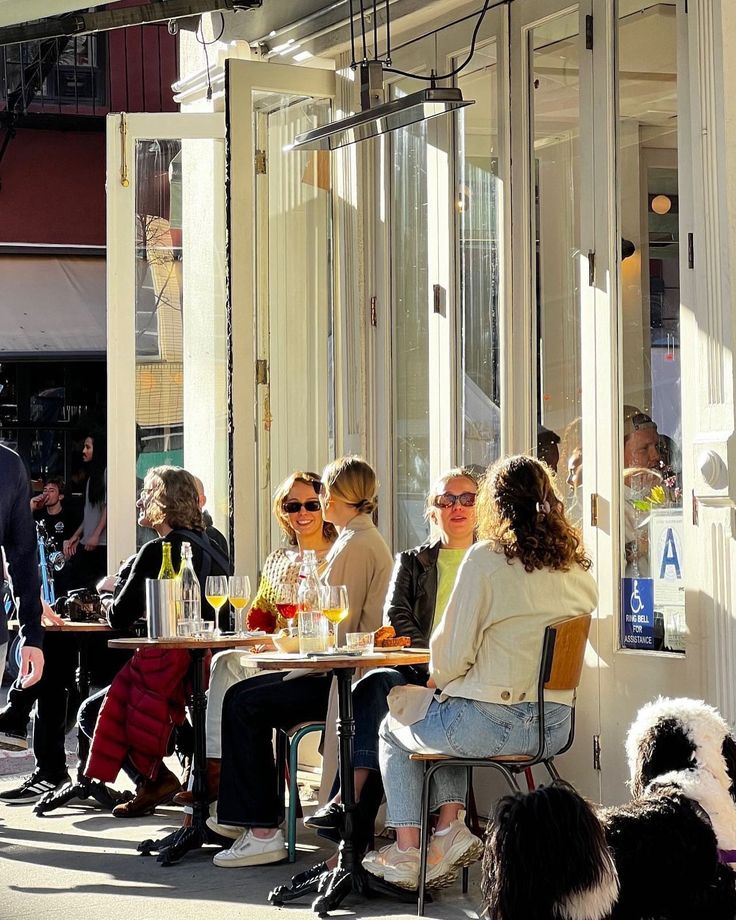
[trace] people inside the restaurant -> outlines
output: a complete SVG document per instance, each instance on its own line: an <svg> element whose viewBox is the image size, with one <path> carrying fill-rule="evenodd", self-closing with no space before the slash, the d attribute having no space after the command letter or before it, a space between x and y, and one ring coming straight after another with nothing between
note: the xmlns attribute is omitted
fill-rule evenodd
<svg viewBox="0 0 736 920"><path fill-rule="evenodd" d="M151 813L157 805L169 801L181 788L180 780L163 764L164 757L172 751L174 726L183 724L188 697L186 680L190 657L187 651L141 646L118 674L110 687L89 698L79 711L80 727L93 738L85 773L104 782L114 781L122 768L137 784L134 799L114 807L113 816L131 818ZM229 560L205 532L196 484L191 474L177 466L158 466L148 471L137 503L140 525L154 529L158 536L144 545L135 557L120 572L108 616L110 626L127 631L145 612L145 580L157 577L162 564L164 543L171 545L171 559L175 571L180 567L182 542L190 542L194 569L202 583L208 575L228 575L231 570ZM214 619L214 611L206 600L202 589L202 617Z"/></svg>
<svg viewBox="0 0 736 920"><path fill-rule="evenodd" d="M326 720L328 735L334 735L335 716L328 712L332 679L328 673L299 670L295 672L268 672L231 686L224 699L222 731L222 763L216 821L208 820L210 828L235 839L231 847L215 855L214 864L223 867L251 866L280 861L285 857L284 837L279 825L280 805L272 739L274 728L288 729L301 722ZM328 553L322 581L329 585L346 585L350 612L339 628L341 633L374 631L380 626L382 610L392 568L392 556L371 518L377 506L378 483L374 470L364 459L352 456L339 458L324 469L319 488L323 518L337 528L338 538ZM333 777L336 764L325 749L324 770Z"/></svg>
<svg viewBox="0 0 736 920"><path fill-rule="evenodd" d="M57 595L76 588L91 587L107 572L107 522L106 473L107 455L105 434L101 431L89 432L85 439L82 450L83 465L87 475L84 497L83 519L75 531L63 544L63 552L69 561L59 575Z"/></svg>
<svg viewBox="0 0 736 920"><path fill-rule="evenodd" d="M470 469L458 468L447 472L434 483L426 498L425 517L431 528L430 538L419 546L397 554L384 608L384 620L392 625L397 635L410 637L413 647L426 648L433 630L441 620L463 557L475 540L477 477ZM376 814L383 794L378 756L378 728L388 710L387 696L393 687L408 684L425 685L429 676L426 665L373 669L353 687L355 792L357 802L358 848L372 837ZM340 797L337 793L326 805L304 820L305 825L317 829L338 830ZM364 799L362 794L368 780L372 786Z"/></svg>
<svg viewBox="0 0 736 920"><path fill-rule="evenodd" d="M597 604L597 588L578 532L569 524L548 468L529 456L513 456L494 465L481 485L477 509L479 542L465 554L444 614L432 634L430 672L426 698L411 706L397 705L407 693L417 694L417 688L394 689L389 713L380 726L379 760L388 802L388 824L396 829L396 842L368 854L362 862L368 872L404 887L414 888L418 883L421 797L423 764L409 759L410 753L426 751L472 757L531 753L537 742L537 681L544 629L554 621L592 611ZM428 877L436 887L450 882L461 868L481 856L483 843L465 826L466 770L445 767L432 780L430 808L439 814L428 852ZM557 752L569 738L572 694L551 692L544 703L548 753Z"/></svg>
<svg viewBox="0 0 736 920"><path fill-rule="evenodd" d="M251 606L248 624L253 630L264 629L271 633L279 624L279 615L276 607L279 585L284 584L297 584L303 550L315 551L320 575L324 570L327 554L338 536L334 525L323 520L319 496L320 479L316 473L298 470L287 477L274 491L273 512L286 545L278 547L267 558L263 566L258 590ZM208 795L211 802L217 798L222 752L221 736L223 703L227 690L236 683L257 674L259 670L243 665L243 650L234 649L220 652L213 657L211 665L206 720L206 743ZM178 804L189 805L192 800L191 790L177 794L175 800Z"/></svg>
<svg viewBox="0 0 736 920"><path fill-rule="evenodd" d="M30 503L34 518L37 523L43 523L47 534L55 541L57 548L61 551L65 542L69 539L76 530L80 522L80 515L72 508L67 508L64 503L65 493L65 483L63 478L59 476L52 476L45 481L42 492L32 498Z"/></svg>

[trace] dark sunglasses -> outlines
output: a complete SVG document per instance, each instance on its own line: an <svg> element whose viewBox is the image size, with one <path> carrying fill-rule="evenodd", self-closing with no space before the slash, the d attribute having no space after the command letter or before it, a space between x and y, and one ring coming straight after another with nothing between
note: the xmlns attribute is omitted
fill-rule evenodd
<svg viewBox="0 0 736 920"><path fill-rule="evenodd" d="M309 500L303 503L295 500L283 503L282 508L288 514L298 514L303 508L307 511L312 513L320 511L321 508L319 500Z"/></svg>
<svg viewBox="0 0 736 920"><path fill-rule="evenodd" d="M476 493L470 492L464 492L459 495L447 492L435 496L433 504L437 507L442 508L452 508L457 503L465 507L474 507L476 500Z"/></svg>

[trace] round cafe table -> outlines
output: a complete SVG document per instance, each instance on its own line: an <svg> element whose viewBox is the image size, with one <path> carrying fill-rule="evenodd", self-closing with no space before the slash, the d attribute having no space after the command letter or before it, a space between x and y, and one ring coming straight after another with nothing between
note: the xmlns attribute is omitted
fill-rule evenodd
<svg viewBox="0 0 736 920"><path fill-rule="evenodd" d="M222 636L215 638L180 637L153 639L148 638L112 639L107 644L112 648L134 649L150 647L187 650L191 657L191 688L190 709L194 739L193 768L193 806L192 823L190 827L183 827L159 840L144 840L137 848L144 856L158 852L157 860L165 866L172 865L190 850L199 848L211 837L205 822L209 814L206 779L206 729L205 656L208 650L260 646L273 646L269 636Z"/></svg>
<svg viewBox="0 0 736 920"><path fill-rule="evenodd" d="M374 653L357 656L333 654L312 657L278 654L257 654L250 657L248 662L264 670L292 670L296 669L332 671L336 679L338 696L337 730L339 745L339 772L342 814L340 843L336 868L323 873L310 884L279 886L268 895L270 903L279 906L304 894L318 892L311 908L321 917L336 909L351 891L366 896L372 892L390 894L405 900L414 900L416 895L392 885L365 872L356 856L354 848L354 829L355 795L353 757L354 719L352 697L352 680L356 669L426 664L430 657L428 650L416 650L384 651L378 648Z"/></svg>

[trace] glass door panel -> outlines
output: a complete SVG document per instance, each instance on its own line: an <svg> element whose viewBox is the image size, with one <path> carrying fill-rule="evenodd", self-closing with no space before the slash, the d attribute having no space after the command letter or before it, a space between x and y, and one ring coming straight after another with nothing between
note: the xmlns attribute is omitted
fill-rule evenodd
<svg viewBox="0 0 736 920"><path fill-rule="evenodd" d="M621 517L623 530L622 595L620 646L637 650L685 653L685 612L681 454L680 307L680 255L678 185L677 9L674 0L653 4L639 0L622 7L617 24L618 58L618 171L620 190L619 310L622 339L621 371L622 443L620 456L623 482Z"/></svg>
<svg viewBox="0 0 736 920"><path fill-rule="evenodd" d="M432 223L437 217L430 212L428 145L429 122L419 122L391 134L390 177L391 182L390 215L393 395L392 402L394 518L394 545L403 549L422 543L427 531L424 516L424 502L430 479L429 378L429 305ZM414 92L422 86L418 82L406 78L391 87L394 98Z"/></svg>
<svg viewBox="0 0 736 920"><path fill-rule="evenodd" d="M218 529L229 533L229 448L227 436L227 386L225 268L224 120L221 115L135 115L108 115L108 284L107 288L109 425L108 430L108 514L115 524L108 532L110 562L113 566L153 534L136 527L136 494L148 469L161 464L182 465L202 480L209 510ZM134 399L116 399L116 393L132 393Z"/></svg>
<svg viewBox="0 0 736 920"><path fill-rule="evenodd" d="M502 248L503 212L502 154L498 112L499 74L498 45L495 40L476 49L471 65L456 78L464 98L476 100L474 105L459 110L456 118L455 195L453 203L456 217L458 309L461 334L461 353L460 357L462 413L460 419L460 463L485 468L501 454L501 311L503 252ZM454 58L455 67L463 59Z"/></svg>
<svg viewBox="0 0 736 920"><path fill-rule="evenodd" d="M582 409L580 252L581 164L580 136L579 11L575 8L532 28L529 36L530 74L529 86L533 159L531 165L533 189L533 257L536 385L534 394L537 456L552 468L564 493L568 512L578 526L582 523L581 491L582 473Z"/></svg>
<svg viewBox="0 0 736 920"><path fill-rule="evenodd" d="M255 154L257 359L266 370L258 379L258 479L262 558L279 542L280 534L271 509L271 495L278 484L294 470L319 471L334 456L333 267L331 154L327 151L297 151L284 149L298 134L331 121L331 100L296 96L292 94L257 91L253 93Z"/></svg>

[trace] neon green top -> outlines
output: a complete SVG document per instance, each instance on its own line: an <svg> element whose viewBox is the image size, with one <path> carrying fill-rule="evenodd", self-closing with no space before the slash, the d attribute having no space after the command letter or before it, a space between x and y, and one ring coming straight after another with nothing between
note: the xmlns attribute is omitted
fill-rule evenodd
<svg viewBox="0 0 736 920"><path fill-rule="evenodd" d="M441 548L437 558L437 570L438 570L436 599L433 624L433 631L444 614L446 606L453 588L458 569L467 549L449 549Z"/></svg>

